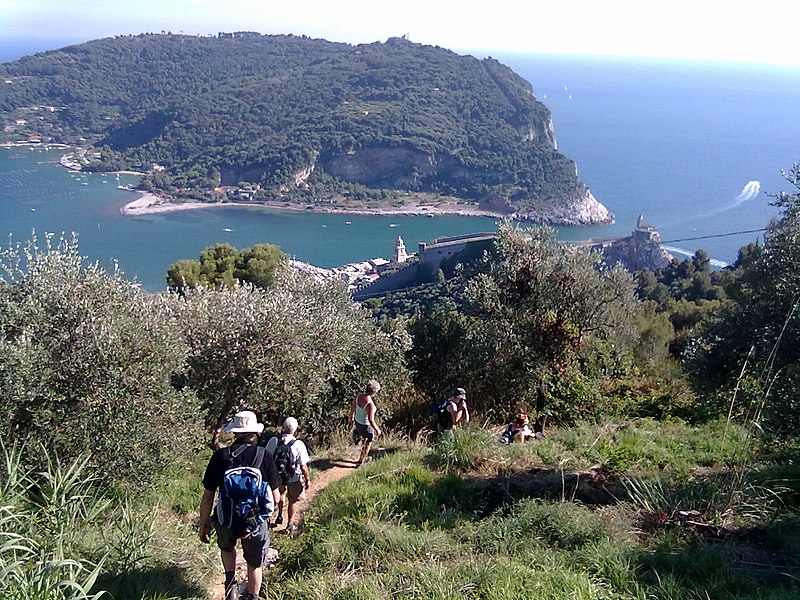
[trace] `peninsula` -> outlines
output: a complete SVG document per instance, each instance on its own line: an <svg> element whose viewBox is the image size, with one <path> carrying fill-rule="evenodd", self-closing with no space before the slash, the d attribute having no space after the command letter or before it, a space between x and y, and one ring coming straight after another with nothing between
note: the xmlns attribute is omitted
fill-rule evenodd
<svg viewBox="0 0 800 600"><path fill-rule="evenodd" d="M204 37L148 34L103 39L31 56L0 65L0 122L3 126L0 142L63 143L80 148L75 164L87 171L131 170L145 172L139 188L148 195L125 208L127 214L222 205L242 205L295 210L390 214L475 214L502 216L555 225L592 225L611 222L613 216L578 178L575 164L558 152L550 110L533 96L531 85L496 59L478 59L399 38L356 46L294 36L266 36L249 31Z"/></svg>

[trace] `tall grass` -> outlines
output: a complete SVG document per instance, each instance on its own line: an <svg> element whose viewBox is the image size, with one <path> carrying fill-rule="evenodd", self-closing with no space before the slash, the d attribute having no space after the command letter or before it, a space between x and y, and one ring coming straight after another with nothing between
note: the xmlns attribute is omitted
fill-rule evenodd
<svg viewBox="0 0 800 600"><path fill-rule="evenodd" d="M643 512L690 510L697 507L723 515L725 491L716 487L711 472L731 476L728 463L743 433L733 425L725 442L720 434L726 426L722 422L694 428L678 423L663 425L647 420L608 425L586 425L573 430L553 430L543 441L502 447L490 432L466 428L440 438L433 448L392 454L331 485L318 497L307 516L308 533L295 540L277 539L283 559L269 577L269 599L378 598L470 598L559 600L566 597L599 600L762 600L800 597L797 537L800 525L769 526L763 519L739 511L737 523L742 529L718 536L721 520L709 531L679 526L642 531L640 517ZM619 447L629 453L611 476L628 481L615 503L591 506L570 500L567 494L549 499L536 481L569 469L607 463ZM753 570L760 559L774 566L771 571ZM752 504L771 506L761 495ZM745 526L764 527L751 536ZM552 453L554 460L545 463L541 455ZM714 543L705 543L709 532Z"/></svg>
<svg viewBox="0 0 800 600"><path fill-rule="evenodd" d="M85 457L66 463L42 446L11 447L0 444L0 597L4 600L96 600L104 596L116 600L166 600L170 598L204 598L211 551L194 541L195 534L189 524L159 508L153 490L140 489L135 493L121 493L120 489L107 486L105 479L92 471ZM199 473L179 470L163 487L165 502L171 505L189 502L187 490L199 485ZM31 471L24 458L31 452L37 452L44 467ZM191 508L195 508L200 495L196 490ZM215 566L219 559L213 551Z"/></svg>

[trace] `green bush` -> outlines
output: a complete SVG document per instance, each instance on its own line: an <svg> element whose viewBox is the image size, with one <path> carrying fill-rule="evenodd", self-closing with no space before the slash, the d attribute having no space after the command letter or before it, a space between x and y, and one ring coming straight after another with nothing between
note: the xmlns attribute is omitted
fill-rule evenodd
<svg viewBox="0 0 800 600"><path fill-rule="evenodd" d="M110 273L80 257L75 239L53 243L51 237L44 237L44 248L37 247L37 239L25 246L13 246L0 253L0 353L0 435L9 442L45 438L60 460L68 461L87 452L92 466L108 480L148 482L174 454L173 446L191 447L190 437L197 412L191 395L178 393L172 386L172 376L181 366L187 352L174 324L171 298L146 294L115 271ZM39 452L29 452L26 462L43 466L45 461Z"/></svg>
<svg viewBox="0 0 800 600"><path fill-rule="evenodd" d="M190 351L180 383L191 388L202 402L202 414L208 426L221 426L238 409L244 407L257 411L265 423L279 424L288 415L296 416L304 432L324 439L346 422L352 400L369 379L379 379L383 388L376 401L384 419L390 415L395 403L407 392L409 377L403 361L403 353L409 342L403 331L383 332L370 320L367 312L352 302L340 281L321 281L302 274L285 271L279 274L277 284L267 289L245 286L222 289L200 288L186 291L184 300L177 303L178 327Z"/></svg>

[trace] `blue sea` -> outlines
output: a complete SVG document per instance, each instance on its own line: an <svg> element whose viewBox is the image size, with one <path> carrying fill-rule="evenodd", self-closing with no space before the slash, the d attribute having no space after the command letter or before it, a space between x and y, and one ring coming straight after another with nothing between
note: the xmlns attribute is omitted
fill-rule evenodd
<svg viewBox="0 0 800 600"><path fill-rule="evenodd" d="M532 83L535 95L551 109L560 150L577 163L580 177L617 217L614 226L558 230L561 238L571 240L630 233L639 214L660 231L663 239L678 255L704 248L718 261L733 262L740 246L759 239L760 233L707 237L763 228L776 213L769 196L791 189L780 174L800 158L800 68L547 56L494 55ZM196 258L204 247L223 241L240 247L272 242L298 259L325 267L389 254L399 234L409 250L434 237L494 229L493 220L462 217L367 217L272 212L254 209L212 209L138 217L123 217L118 209L134 196L116 187L135 181L129 177L71 174L53 164L59 153L4 148L0 153L0 235L23 241L33 232L78 232L81 252L107 266L116 260L126 274L150 290L164 289L164 276L169 265L182 258ZM0 59L9 60L43 46L17 46L0 50Z"/></svg>

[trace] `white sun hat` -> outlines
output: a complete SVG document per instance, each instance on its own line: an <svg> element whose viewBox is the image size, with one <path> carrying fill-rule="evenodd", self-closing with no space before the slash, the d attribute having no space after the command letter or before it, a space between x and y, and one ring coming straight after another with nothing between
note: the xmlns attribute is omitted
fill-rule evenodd
<svg viewBox="0 0 800 600"><path fill-rule="evenodd" d="M235 414L234 419L226 425L225 430L227 432L236 434L243 433L248 433L261 434L264 429L264 425L258 422L256 415L251 411L242 411Z"/></svg>

